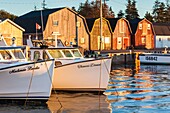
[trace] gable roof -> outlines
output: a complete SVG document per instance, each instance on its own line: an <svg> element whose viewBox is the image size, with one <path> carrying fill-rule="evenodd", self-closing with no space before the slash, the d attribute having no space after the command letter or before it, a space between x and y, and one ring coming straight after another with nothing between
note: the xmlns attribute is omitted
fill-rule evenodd
<svg viewBox="0 0 170 113"><path fill-rule="evenodd" d="M131 29L133 34L135 34L138 26L138 23L143 19L136 18L135 19L129 20L128 20L130 24Z"/></svg>
<svg viewBox="0 0 170 113"><path fill-rule="evenodd" d="M41 29L39 30L37 30L37 32L42 32L42 22L43 24L43 28L47 27L46 26L47 20L49 15L55 12L65 8L66 7L61 7L63 8L58 8L50 9L40 10L32 11L21 16L16 18L14 21L19 25L23 27L24 28L26 32L24 33L34 33L36 32L36 23L40 25L41 27Z"/></svg>
<svg viewBox="0 0 170 113"><path fill-rule="evenodd" d="M92 32L93 27L96 21L100 20L100 18L86 18L86 22L90 33L91 32ZM107 24L109 27L110 32L111 32L111 28L108 20L104 18L102 18L103 20L107 22Z"/></svg>
<svg viewBox="0 0 170 113"><path fill-rule="evenodd" d="M19 29L23 31L25 31L25 29L24 29L12 21L13 20L7 19L0 19L0 24L7 22L8 22Z"/></svg>
<svg viewBox="0 0 170 113"><path fill-rule="evenodd" d="M170 23L153 23L153 25L156 35L170 35Z"/></svg>

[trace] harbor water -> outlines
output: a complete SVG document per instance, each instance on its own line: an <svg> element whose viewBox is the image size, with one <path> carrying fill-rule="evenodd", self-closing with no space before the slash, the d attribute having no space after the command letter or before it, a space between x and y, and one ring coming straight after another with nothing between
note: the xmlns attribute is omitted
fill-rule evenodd
<svg viewBox="0 0 170 113"><path fill-rule="evenodd" d="M133 66L122 65L120 66L112 66L112 69L108 86L107 90L103 94L87 92L63 92L59 91L57 92L53 92L50 98L45 105L32 105L28 104L24 105L19 105L16 103L12 103L0 104L0 113L57 113L170 113L170 65L141 65L139 70Z"/></svg>

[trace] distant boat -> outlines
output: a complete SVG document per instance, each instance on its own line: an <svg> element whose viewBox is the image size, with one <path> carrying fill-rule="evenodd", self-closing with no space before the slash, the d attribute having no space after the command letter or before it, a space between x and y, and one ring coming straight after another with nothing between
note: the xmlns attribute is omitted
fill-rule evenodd
<svg viewBox="0 0 170 113"><path fill-rule="evenodd" d="M35 59L37 55L42 59L46 58L54 58L55 60L55 68L53 85L53 89L56 90L60 90L79 91L95 91L104 90L107 88L111 66L111 59L110 57L102 58L84 58L80 52L78 48L61 46L59 47L50 47L43 49L45 48L37 47L32 47L30 48L31 60ZM38 44L33 44L29 41L27 42L32 45L37 45Z"/></svg>
<svg viewBox="0 0 170 113"><path fill-rule="evenodd" d="M139 59L141 64L170 64L170 54L166 53L144 53L139 55Z"/></svg>
<svg viewBox="0 0 170 113"><path fill-rule="evenodd" d="M2 44L3 42L4 46L0 46L0 99L15 100L40 100L47 101L49 98L51 94L53 76L54 68L54 60L52 59L36 61L28 61L25 57L21 49L21 47L16 46L8 46L4 44L2 39L0 42Z"/></svg>

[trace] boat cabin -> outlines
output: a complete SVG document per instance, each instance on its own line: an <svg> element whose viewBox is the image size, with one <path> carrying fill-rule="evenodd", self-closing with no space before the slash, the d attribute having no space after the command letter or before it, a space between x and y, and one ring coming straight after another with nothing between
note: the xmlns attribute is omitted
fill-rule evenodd
<svg viewBox="0 0 170 113"><path fill-rule="evenodd" d="M6 46L2 47L1 45L0 50L0 65L1 67L5 67L11 65L11 67L14 61L16 65L17 62L18 64L23 62L27 61L26 57L25 57L23 52L22 51L21 47L11 47L7 46L6 48Z"/></svg>
<svg viewBox="0 0 170 113"><path fill-rule="evenodd" d="M49 48L45 49L41 48L30 48L29 55L30 56L29 59L32 60L50 59L55 59L55 64L57 65L61 65L70 63L74 61L74 62L77 61L81 60L81 58L83 58L82 54L80 52L77 48Z"/></svg>

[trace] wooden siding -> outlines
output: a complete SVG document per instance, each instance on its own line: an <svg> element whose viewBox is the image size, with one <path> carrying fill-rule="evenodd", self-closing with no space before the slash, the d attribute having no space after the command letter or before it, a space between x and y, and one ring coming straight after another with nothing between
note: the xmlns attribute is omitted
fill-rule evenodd
<svg viewBox="0 0 170 113"><path fill-rule="evenodd" d="M123 19L119 19L116 25L115 29L113 33L112 48L114 50L118 49L116 50L124 49L128 48L131 44L131 36L130 27L127 20Z"/></svg>
<svg viewBox="0 0 170 113"><path fill-rule="evenodd" d="M58 32L60 35L59 34L58 38L61 39L64 44L69 44L66 46L70 46L70 42L74 43L72 44L77 44L75 43L76 35L78 38L78 45L85 49L89 50L89 34L88 34L86 29L85 24L83 21L83 18L79 16L75 13L71 11L66 8L65 8L61 10L56 12L49 15L47 22L46 27L43 33L44 33L44 38L46 39L50 38L54 38L55 37L51 34L54 32Z"/></svg>
<svg viewBox="0 0 170 113"><path fill-rule="evenodd" d="M95 20L92 30L90 34L90 46L91 50L99 50L100 48L100 44L99 46L100 42L100 19L96 19L98 20ZM103 18L102 21L102 26L103 24L102 29L103 29L102 38L103 36L101 46L101 50L110 50L111 48L111 37L112 35L111 30L109 24L107 20Z"/></svg>
<svg viewBox="0 0 170 113"><path fill-rule="evenodd" d="M23 38L22 40L23 31L9 22L7 21L5 21L1 23L0 26L0 34L2 34L2 35L6 41L8 45L11 45L12 43L12 38L15 37L16 39L15 44L19 46L23 45Z"/></svg>
<svg viewBox="0 0 170 113"><path fill-rule="evenodd" d="M153 49L155 44L154 43L154 35L152 23L151 23L145 19L141 21L138 23L138 25L135 36L135 48L140 48Z"/></svg>

